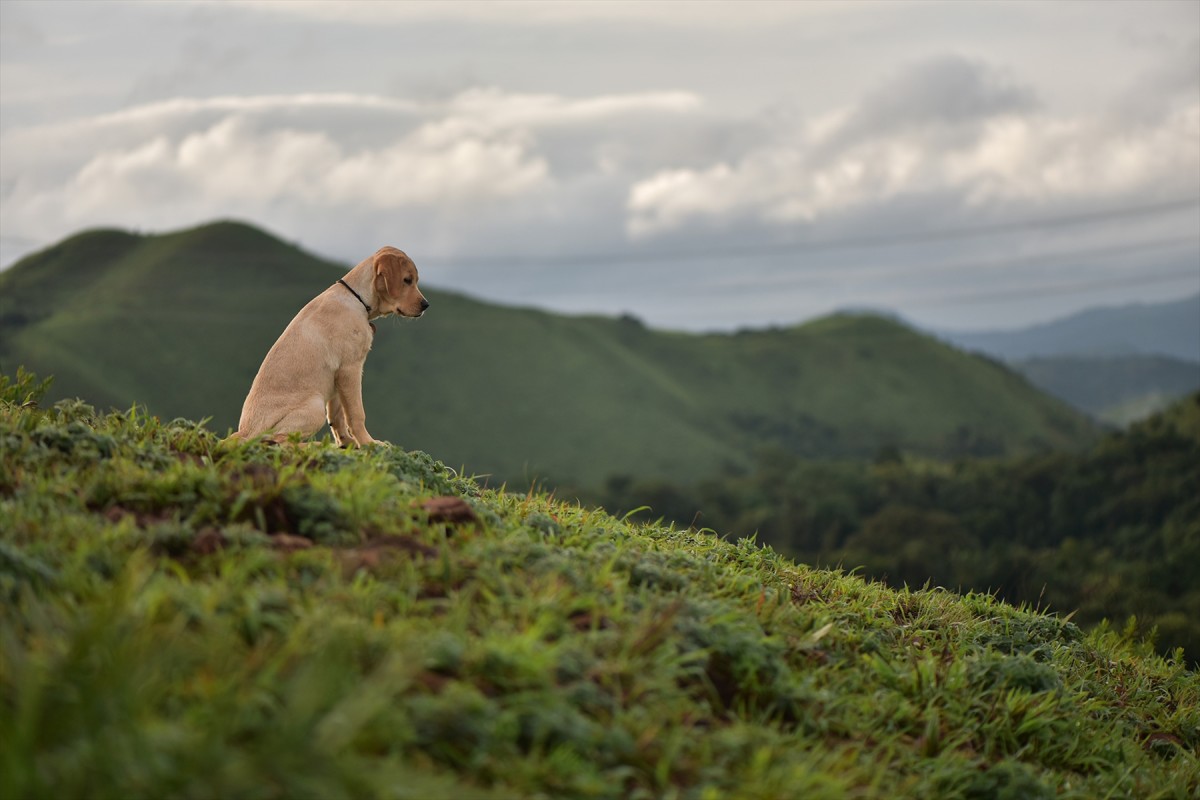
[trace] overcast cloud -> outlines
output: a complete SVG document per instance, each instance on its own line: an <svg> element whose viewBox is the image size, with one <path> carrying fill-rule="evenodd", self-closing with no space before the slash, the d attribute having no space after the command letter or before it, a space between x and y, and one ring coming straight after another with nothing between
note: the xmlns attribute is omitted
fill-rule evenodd
<svg viewBox="0 0 1200 800"><path fill-rule="evenodd" d="M161 232L221 218L241 218L348 265L386 242L405 248L421 267L423 281L488 299L574 312L633 313L662 328L723 329L793 323L839 308L882 307L934 328L1016 327L1098 304L1176 299L1200 291L1200 6L1197 2L1005 3L668 3L6 2L0 3L0 260L4 264L83 228L102 225Z"/></svg>

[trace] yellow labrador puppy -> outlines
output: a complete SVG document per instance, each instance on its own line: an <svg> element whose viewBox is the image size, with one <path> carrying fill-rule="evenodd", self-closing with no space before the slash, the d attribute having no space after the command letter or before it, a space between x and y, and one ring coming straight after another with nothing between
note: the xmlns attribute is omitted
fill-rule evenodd
<svg viewBox="0 0 1200 800"><path fill-rule="evenodd" d="M430 305L418 288L418 271L409 256L394 247L383 247L306 305L289 324L263 360L245 400L235 438L248 439L265 435L280 443L294 433L310 437L328 421L337 444L362 446L376 441L367 430L361 391L363 366L371 346L375 327L369 320L392 313L411 318L420 317Z"/></svg>

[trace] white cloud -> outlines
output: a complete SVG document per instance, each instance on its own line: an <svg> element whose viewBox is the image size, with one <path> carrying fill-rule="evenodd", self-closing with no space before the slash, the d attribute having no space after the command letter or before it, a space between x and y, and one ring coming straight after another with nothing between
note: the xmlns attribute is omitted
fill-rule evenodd
<svg viewBox="0 0 1200 800"><path fill-rule="evenodd" d="M781 132L776 141L743 154L740 160L691 169L663 169L631 186L627 201L627 232L640 238L668 232L699 220L725 225L747 220L771 227L826 219L845 212L883 207L901 197L936 193L957 195L966 206L1025 202L1042 207L1108 198L1117 203L1140 196L1193 194L1200 171L1200 103L1196 98L1143 125L1120 125L1104 115L1082 118L1052 115L1039 109L1032 92L1000 76L1000 72L954 58L920 64L866 95L860 102Z"/></svg>
<svg viewBox="0 0 1200 800"><path fill-rule="evenodd" d="M419 102L383 96L333 93L175 98L110 113L0 133L0 150L6 166L0 213L5 229L50 238L83 226L135 223L138 228L171 227L214 217L244 216L255 220L316 218L303 228L320 237L324 220L352 217L377 221L398 210L417 218L470 219L473 228L487 227L490 218L511 218L522 203L560 217L578 195L596 192L596 184L621 182L620 168L603 147L586 148L573 176L556 176L540 138L569 135L593 141L613 135L620 139L649 118L686 115L702 105L697 95L681 92L654 92L574 98L550 94L509 93L493 88L476 88L443 99ZM581 181L582 190L562 186L562 180ZM622 184L609 191L617 198L624 189Z"/></svg>
<svg viewBox="0 0 1200 800"><path fill-rule="evenodd" d="M452 120L493 128L538 128L573 125L591 125L625 115L644 113L682 113L698 110L702 105L702 99L692 92L649 92L619 95L606 95L576 99L547 94L513 94L494 88L477 88L458 94L446 106Z"/></svg>
<svg viewBox="0 0 1200 800"><path fill-rule="evenodd" d="M238 5L272 14L312 18L319 21L363 24L398 23L437 20L520 26L539 25L585 25L591 23L645 24L652 23L723 30L738 29L761 29L797 21L839 22L843 25L852 25L857 14L844 8L845 4L836 0L808 0L802 3L746 2L735 4L712 3L701 0L675 0L669 3L577 2L542 2L538 0L462 0L452 3L429 0L385 3L357 0L312 0L288 3L277 0L234 0ZM887 5L896 8L921 4L922 0L888 0Z"/></svg>
<svg viewBox="0 0 1200 800"><path fill-rule="evenodd" d="M333 258L352 261L387 241L435 264L429 280L496 299L578 310L633 311L661 324L689 318L689 327L792 321L830 308L925 294L918 266L941 264L936 283L986 289L1001 270L956 269L982 261L969 242L863 253L789 252L787 243L974 225L1144 204L1193 193L1200 180L1200 40L1194 8L1179 3L1020 4L974 3L209 3L0 3L0 266L27 250L96 224L162 231L222 217L241 217ZM1198 226L1181 212L1132 225L1095 226L1077 236L1012 235L1000 255L1035 255L1039 244L1102 250L1111 242L1133 245L1111 268L1141 270L1152 255L1138 250L1140 239L1179 238ZM763 247L777 255L638 263L638 253L717 253ZM734 302L712 280L735 274L740 287ZM618 264L595 271L596 254L616 254Z"/></svg>
<svg viewBox="0 0 1200 800"><path fill-rule="evenodd" d="M160 124L168 118L193 116L203 112L269 113L284 110L315 108L327 110L358 109L415 113L420 109L416 103L396 98L342 92L259 95L230 95L201 98L179 97L132 107L67 124L91 127L102 127L126 125L130 123L149 121Z"/></svg>
<svg viewBox="0 0 1200 800"><path fill-rule="evenodd" d="M5 216L24 229L37 228L39 217L81 225L100 223L113 208L139 209L139 215L158 217L165 213L229 216L231 208L253 217L273 204L304 205L314 214L337 209L392 209L416 205L485 204L535 189L549 179L546 161L530 153L523 142L503 137L429 137L423 128L384 147L351 151L324 132L287 129L261 129L241 115L230 115L209 126L177 138L162 136L97 153L87 160L66 184L28 188L23 183L5 202Z"/></svg>
<svg viewBox="0 0 1200 800"><path fill-rule="evenodd" d="M1111 130L1086 120L1009 120L989 126L973 147L946 159L947 180L966 189L972 202L1026 200L1038 203L1109 197L1120 200L1137 194L1179 196L1194 194L1200 170L1200 103L1168 115L1159 124L1144 128Z"/></svg>
<svg viewBox="0 0 1200 800"><path fill-rule="evenodd" d="M574 99L546 93L538 94L509 93L493 87L465 90L443 101L418 101L381 95L340 92L251 95L224 95L208 97L176 97L88 117L39 125L16 131L16 135L31 139L52 136L93 136L107 130L130 130L142 125L165 126L206 116L235 114L256 115L316 111L324 114L353 111L412 116L441 120L443 124L489 130L591 124L618 116L647 112L678 113L696 110L703 104L699 96L690 92L648 92Z"/></svg>

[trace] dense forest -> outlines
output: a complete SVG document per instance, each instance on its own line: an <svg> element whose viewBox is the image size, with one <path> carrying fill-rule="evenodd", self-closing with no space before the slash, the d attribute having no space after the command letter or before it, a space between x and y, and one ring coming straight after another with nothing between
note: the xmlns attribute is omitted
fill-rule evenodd
<svg viewBox="0 0 1200 800"><path fill-rule="evenodd" d="M872 463L826 463L807 461L777 452L762 453L754 470L690 485L613 477L598 496L583 496L613 511L643 509L638 513L732 536L757 534L758 541L807 563L861 570L865 576L894 585L922 586L928 582L953 589L990 591L1009 602L1074 614L1075 622L1088 626L1107 618L1120 627L1136 616L1139 631L1153 635L1161 652L1181 647L1194 664L1200 657L1200 396L1196 393L1165 412L1108 437L1085 453L1056 452L1016 459L959 461L951 464L909 459L895 450L881 451Z"/></svg>

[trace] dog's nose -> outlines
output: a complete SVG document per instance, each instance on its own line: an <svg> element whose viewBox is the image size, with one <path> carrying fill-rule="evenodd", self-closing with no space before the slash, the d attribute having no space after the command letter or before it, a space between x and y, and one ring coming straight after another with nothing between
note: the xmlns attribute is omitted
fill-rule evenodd
<svg viewBox="0 0 1200 800"><path fill-rule="evenodd" d="M429 308L430 303L423 297L420 304L422 312Z"/></svg>

